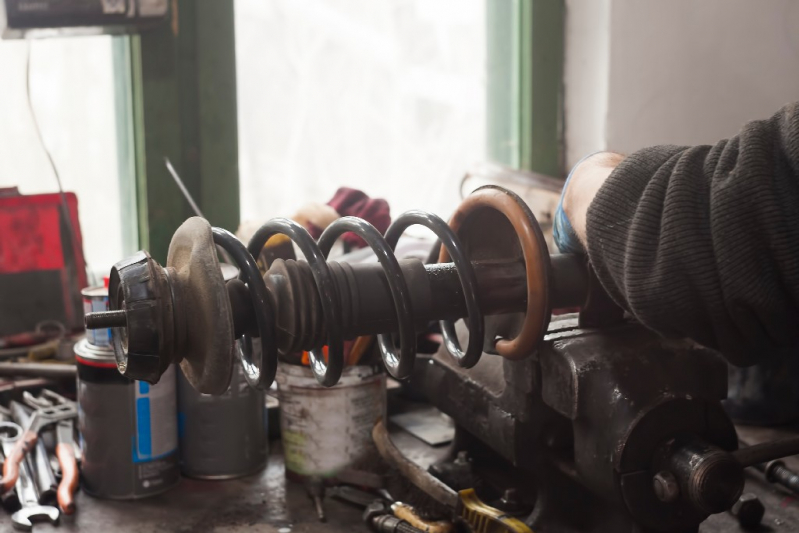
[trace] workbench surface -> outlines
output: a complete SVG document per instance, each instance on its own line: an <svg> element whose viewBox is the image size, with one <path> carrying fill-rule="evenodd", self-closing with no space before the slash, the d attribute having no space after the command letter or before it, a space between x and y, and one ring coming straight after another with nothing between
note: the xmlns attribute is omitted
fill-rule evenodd
<svg viewBox="0 0 799 533"><path fill-rule="evenodd" d="M273 452L267 468L259 474L230 481L205 481L182 478L178 486L160 495L136 501L114 501L97 499L80 492L76 499L78 510L72 517L62 516L60 526L41 523L34 526L34 533L50 532L55 533L79 532L84 533L148 533L156 532L223 533L253 532L266 533L352 533L369 531L361 521L361 511L354 507L328 498L324 503L329 522L319 523L312 501L301 484L285 482L282 454ZM0 532L12 531L11 517L0 510Z"/></svg>
<svg viewBox="0 0 799 533"><path fill-rule="evenodd" d="M282 455L278 443L270 456L269 466L259 474L231 481L202 481L183 478L177 487L161 495L137 501L112 501L93 498L81 492L77 496L78 511L73 517L62 517L58 527L42 523L34 526L34 533L80 532L85 533L148 533L155 532L222 533L256 532L263 533L356 533L369 531L361 521L361 510L337 500L326 498L324 507L328 518L327 523L319 523L312 502L301 485L285 481ZM766 483L759 475L751 473L745 490L756 492L766 506L766 514L760 532L799 532L799 499ZM712 517L701 526L700 533L743 533L735 518L727 512ZM404 441L404 452L418 461L422 452L419 448L408 454L407 444L414 439L406 434L396 440ZM12 531L11 517L0 510L0 532ZM791 459L792 467L799 462Z"/></svg>

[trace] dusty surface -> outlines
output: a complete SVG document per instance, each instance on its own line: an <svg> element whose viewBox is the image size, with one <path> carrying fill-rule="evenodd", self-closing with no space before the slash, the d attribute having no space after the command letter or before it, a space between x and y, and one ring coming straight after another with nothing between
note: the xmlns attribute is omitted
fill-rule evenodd
<svg viewBox="0 0 799 533"><path fill-rule="evenodd" d="M138 501L120 501L98 500L81 492L76 499L80 510L72 517L63 517L59 527L43 524L35 525L34 532L133 533L168 532L191 533L231 533L248 532L271 533L356 533L369 531L360 521L360 510L329 498L324 503L329 522L323 524L318 521L313 507L302 486L285 481L282 455L278 447L270 457L269 467L260 474L237 480L218 482L183 479L177 487L165 494ZM760 532L799 532L799 497L768 484L756 473L749 473L746 490L758 493L767 510ZM424 466L429 465L441 451L429 447L402 431L392 434L395 442L407 456ZM712 517L701 526L700 533L743 533L735 518L727 512ZM786 435L763 430L749 432L742 428L741 437L755 442ZM12 531L10 516L0 511L0 532ZM799 462L792 458L788 463L799 469Z"/></svg>
<svg viewBox="0 0 799 533"><path fill-rule="evenodd" d="M137 501L113 501L96 499L82 493L77 496L78 512L71 517L62 517L60 525L36 524L33 532L132 533L167 532L196 533L225 533L250 532L273 533L353 533L369 531L361 522L361 513L357 508L329 499L324 502L329 521L325 524L318 522L313 506L301 485L285 482L282 455L272 454L268 468L260 474L236 480L219 482L182 479L177 487L161 495ZM0 532L12 531L10 516L0 511Z"/></svg>

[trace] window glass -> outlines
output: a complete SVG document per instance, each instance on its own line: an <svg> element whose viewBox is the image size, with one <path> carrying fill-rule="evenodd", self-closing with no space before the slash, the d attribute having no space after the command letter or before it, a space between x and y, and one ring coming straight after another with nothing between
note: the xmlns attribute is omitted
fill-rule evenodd
<svg viewBox="0 0 799 533"><path fill-rule="evenodd" d="M486 41L485 0L302 0L236 0L236 38L241 192L241 211L243 220L260 220L290 214L307 201L327 201L339 186L358 187L371 196L387 198L395 216L411 208L426 209L447 217L459 203L458 184L467 169L486 158Z"/></svg>
<svg viewBox="0 0 799 533"><path fill-rule="evenodd" d="M123 245L119 176L112 38L107 36L94 36L22 41L16 40L0 41L0 187L18 186L22 194L50 193L58 191L57 182L37 134L26 96L26 73L29 60L31 100L44 142L51 153L65 190L77 193L84 251L90 272L100 277L108 274L110 266L130 251Z"/></svg>

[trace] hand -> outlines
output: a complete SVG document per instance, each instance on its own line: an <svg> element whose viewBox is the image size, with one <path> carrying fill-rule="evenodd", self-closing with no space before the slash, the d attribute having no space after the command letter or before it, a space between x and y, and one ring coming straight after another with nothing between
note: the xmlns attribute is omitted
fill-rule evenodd
<svg viewBox="0 0 799 533"><path fill-rule="evenodd" d="M572 169L564 185L563 192L556 212L554 224L554 239L560 251L564 253L584 253L587 248L587 239L586 222L588 209L596 194L607 178L624 158L622 155L610 152L598 152L583 159Z"/></svg>

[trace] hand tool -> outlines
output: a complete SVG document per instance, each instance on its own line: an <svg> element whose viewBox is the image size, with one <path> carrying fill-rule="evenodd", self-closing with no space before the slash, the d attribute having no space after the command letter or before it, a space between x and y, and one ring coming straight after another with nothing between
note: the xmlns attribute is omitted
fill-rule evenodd
<svg viewBox="0 0 799 533"><path fill-rule="evenodd" d="M0 495L0 506L10 514L20 509L20 503L16 488L11 489L13 490ZM13 422L13 419L10 410L4 406L0 405L0 422ZM0 447L0 451L2 451L2 459L5 460L5 450L1 444Z"/></svg>
<svg viewBox="0 0 799 533"><path fill-rule="evenodd" d="M57 500L63 513L69 515L75 512L74 495L79 483L79 477L74 439L74 417L57 421L56 426L56 436L57 440L56 453L61 471L61 480L57 489ZM59 406L65 406L77 413L77 409L74 402L48 389L43 389L38 399L28 392L23 393L23 398L29 405L44 409L53 408Z"/></svg>
<svg viewBox="0 0 799 533"><path fill-rule="evenodd" d="M54 524L58 524L60 516L59 508L38 504L38 495L33 477L28 467L27 461L22 460L17 465L18 473L15 485L20 498L21 508L12 515L12 524L15 529L23 531L31 531L34 522L48 520ZM12 422L0 422L0 442L7 457L12 456L15 452L17 442L23 438L24 432L20 426Z"/></svg>
<svg viewBox="0 0 799 533"><path fill-rule="evenodd" d="M49 458L43 442L40 438L31 452L31 455L25 458L35 481L40 504L51 505L56 502L57 484L55 475L50 464ZM29 424L32 413L21 404L12 400L9 405L14 419L21 427L25 427ZM31 393L26 390L23 394L23 399ZM34 406L34 409L39 408Z"/></svg>
<svg viewBox="0 0 799 533"><path fill-rule="evenodd" d="M6 460L3 466L3 476L0 482L0 488L3 492L7 492L16 484L22 463L25 457L35 446L38 441L38 435L42 428L60 421L75 418L77 411L73 404L59 404L54 406L35 410L21 436L15 443L13 448L6 455ZM65 463L60 461L62 466L62 486L66 478L70 484L77 484L77 474L76 469L70 470L70 465ZM66 510L75 505L71 500L71 494L66 491L59 491L59 504L63 503ZM65 452L64 456L65 460L70 459ZM75 452L71 450L73 458Z"/></svg>

